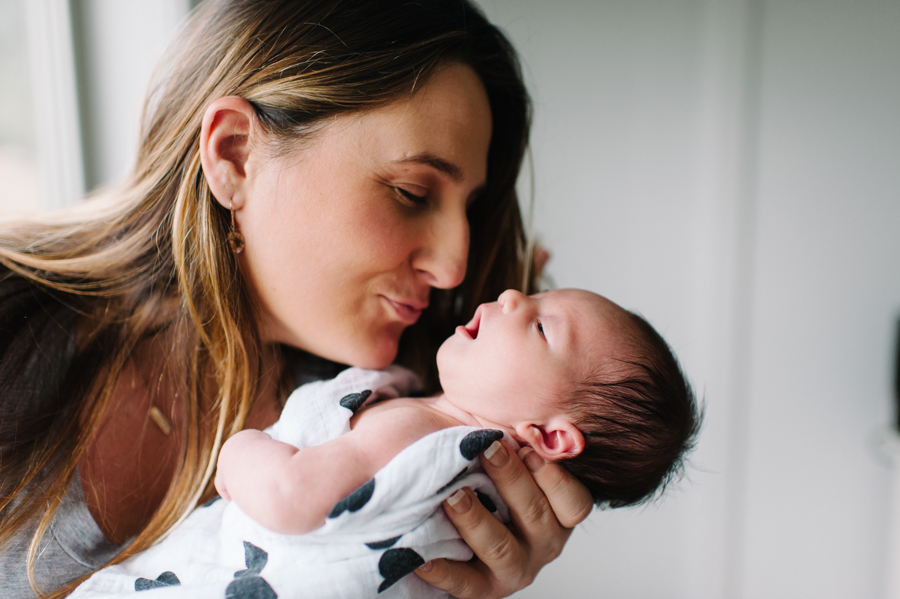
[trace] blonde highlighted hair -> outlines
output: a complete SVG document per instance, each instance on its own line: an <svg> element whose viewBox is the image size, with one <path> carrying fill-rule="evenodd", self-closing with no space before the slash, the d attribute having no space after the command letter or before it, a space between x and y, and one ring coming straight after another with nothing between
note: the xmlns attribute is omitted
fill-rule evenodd
<svg viewBox="0 0 900 599"><path fill-rule="evenodd" d="M287 349L263 345L255 327L256 305L226 242L230 216L212 196L199 163L200 121L208 105L218 97L238 95L252 104L262 129L280 152L297 151L325 119L342 113L370 110L411 95L437 68L456 61L469 65L480 77L488 94L494 120L485 194L470 210L471 241L467 280L454 290L434 290L430 308L402 337L398 361L421 373L431 391L438 386L433 358L440 343L483 301L493 300L505 289L522 285L526 244L514 186L527 142L531 110L515 54L507 40L468 0L306 0L207 0L194 12L161 65L147 102L136 163L126 183L70 210L38 220L10 222L0 228L0 546L35 527L28 563L31 584L37 549L105 412L117 380L137 347L149 339L163 339L181 426L172 433L181 446L174 479L150 522L113 562L149 547L185 516L209 487L219 447L228 436L241 429L256 396L263 364L283 364ZM212 379L217 393L205 397ZM51 594L70 592L76 582Z"/></svg>

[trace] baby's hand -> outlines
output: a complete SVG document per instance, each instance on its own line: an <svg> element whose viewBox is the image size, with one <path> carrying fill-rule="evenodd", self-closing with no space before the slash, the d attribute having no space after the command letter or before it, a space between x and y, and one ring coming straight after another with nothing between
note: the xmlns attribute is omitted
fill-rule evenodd
<svg viewBox="0 0 900 599"><path fill-rule="evenodd" d="M231 497L225 482L225 473L227 470L227 465L223 463L223 454L227 453L226 448L230 445L236 436L233 436L226 440L219 453L219 458L217 462L216 476L215 477L214 485L219 496L228 501L232 501Z"/></svg>
<svg viewBox="0 0 900 599"><path fill-rule="evenodd" d="M219 496L228 501L231 501L231 498L226 489L223 478L220 471L219 472L217 468L217 473L215 479L215 487L217 492Z"/></svg>

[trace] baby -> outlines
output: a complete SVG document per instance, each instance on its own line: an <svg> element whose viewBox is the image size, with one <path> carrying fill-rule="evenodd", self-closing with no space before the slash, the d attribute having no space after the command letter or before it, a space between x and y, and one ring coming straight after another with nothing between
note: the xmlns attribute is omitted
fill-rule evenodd
<svg viewBox="0 0 900 599"><path fill-rule="evenodd" d="M409 572L433 557L467 559L471 555L438 507L445 497L452 503L468 485L488 508L504 519L506 508L485 475L477 472L477 455L483 451L490 456L503 436L511 446L528 445L544 459L558 461L587 486L598 506L617 507L639 503L656 495L680 469L683 455L691 447L699 426L697 407L690 388L666 343L645 320L588 291L560 290L529 296L509 289L495 302L481 305L470 322L444 342L436 358L444 394L425 398L400 397L416 390L415 377L396 366L384 371L347 370L334 380L303 386L290 397L279 421L267 432L246 429L227 440L219 456L216 489L233 504L214 517L212 508L197 510L171 537L144 555L177 541L204 555L221 551L216 547L198 548L198 535L183 531L193 520L212 519L208 525L191 524L196 530L228 528L243 541L243 567L227 586L225 597L274 597L285 592L273 582L269 547L302 538L315 551L280 563L313 596L365 596L369 591L359 588L368 574L351 566L353 556L339 558L348 570L328 594L312 579L323 575L336 538L354 555L378 569L370 592L381 597L442 596ZM171 597L184 580L168 569L154 580L134 577L135 569L120 573L135 590L167 587ZM122 586L110 583L82 596L105 596ZM163 568L166 559L145 558L144 569ZM285 596L307 596L295 587Z"/></svg>

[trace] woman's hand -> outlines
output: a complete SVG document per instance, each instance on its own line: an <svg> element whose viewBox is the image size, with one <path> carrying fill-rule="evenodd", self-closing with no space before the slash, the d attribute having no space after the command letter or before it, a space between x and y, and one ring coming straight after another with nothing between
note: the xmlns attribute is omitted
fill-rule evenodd
<svg viewBox="0 0 900 599"><path fill-rule="evenodd" d="M503 443L488 459L482 456L482 464L509 508L511 520L508 528L483 507L470 489L463 489L463 494L453 496L454 503L445 502L444 509L464 540L474 551L475 557L467 563L438 559L427 563L415 572L426 582L461 599L505 597L529 585L543 566L558 557L573 528L589 515L593 506L590 495L586 488L558 465L546 462L530 448L523 448L517 456Z"/></svg>

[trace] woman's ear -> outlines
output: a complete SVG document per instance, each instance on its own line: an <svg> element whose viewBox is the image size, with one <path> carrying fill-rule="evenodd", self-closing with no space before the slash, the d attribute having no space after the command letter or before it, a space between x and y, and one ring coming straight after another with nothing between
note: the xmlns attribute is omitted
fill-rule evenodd
<svg viewBox="0 0 900 599"><path fill-rule="evenodd" d="M215 100L207 109L202 120L200 144L200 155L202 167L211 192L218 202L226 208L241 208L243 199L242 191L246 180L246 167L250 152L250 134L256 117L253 108L245 99L234 96L227 96Z"/></svg>
<svg viewBox="0 0 900 599"><path fill-rule="evenodd" d="M545 425L540 425L532 423L521 423L515 427L516 433L546 460L550 461L573 457L578 455L584 450L584 438L581 432L574 424L563 418L555 418Z"/></svg>

